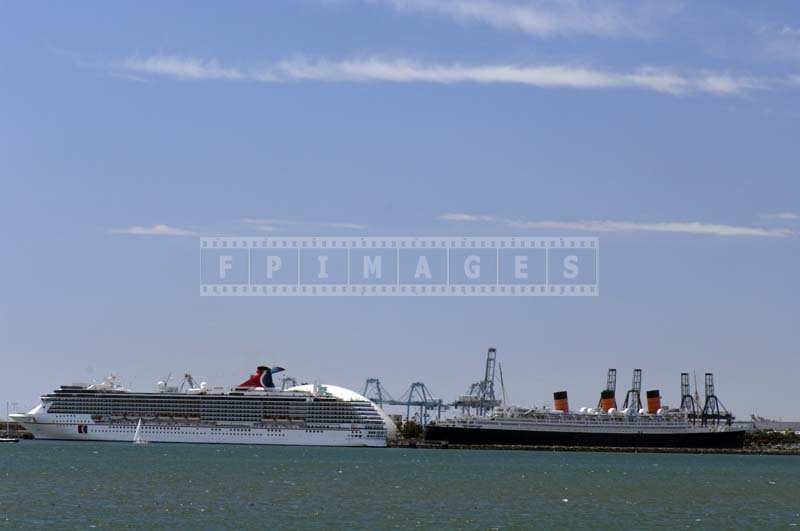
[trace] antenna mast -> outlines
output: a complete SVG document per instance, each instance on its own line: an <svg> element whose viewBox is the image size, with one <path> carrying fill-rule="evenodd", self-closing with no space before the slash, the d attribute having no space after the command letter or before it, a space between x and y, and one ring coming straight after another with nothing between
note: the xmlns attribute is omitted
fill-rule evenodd
<svg viewBox="0 0 800 531"><path fill-rule="evenodd" d="M502 398L502 405L504 408L507 404L507 400L506 389L504 385L504 382L502 369L502 365L500 362L498 365L500 377L500 381L503 400Z"/></svg>

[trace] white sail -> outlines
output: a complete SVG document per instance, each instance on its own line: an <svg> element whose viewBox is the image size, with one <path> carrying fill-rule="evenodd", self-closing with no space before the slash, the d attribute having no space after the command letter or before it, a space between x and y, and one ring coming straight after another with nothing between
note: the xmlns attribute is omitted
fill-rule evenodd
<svg viewBox="0 0 800 531"><path fill-rule="evenodd" d="M148 442L143 438L141 433L142 429L142 419L140 418L137 425L134 435L133 442L135 444L143 444Z"/></svg>

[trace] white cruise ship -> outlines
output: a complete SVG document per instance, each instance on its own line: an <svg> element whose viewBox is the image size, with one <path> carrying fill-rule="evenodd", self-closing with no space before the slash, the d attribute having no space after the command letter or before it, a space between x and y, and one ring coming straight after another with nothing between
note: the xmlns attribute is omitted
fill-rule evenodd
<svg viewBox="0 0 800 531"><path fill-rule="evenodd" d="M11 418L20 423L38 439L98 441L133 441L136 433L147 442L218 443L292 445L385 447L388 439L396 436L395 425L382 410L369 400L355 392L337 386L309 384L292 387L286 390L276 389L271 375L284 369L261 366L248 380L229 390L208 387L205 382L184 392L161 381L156 392L133 392L118 385L115 377L109 377L103 383L91 385L65 385L41 398L41 404L26 414L12 414Z"/></svg>

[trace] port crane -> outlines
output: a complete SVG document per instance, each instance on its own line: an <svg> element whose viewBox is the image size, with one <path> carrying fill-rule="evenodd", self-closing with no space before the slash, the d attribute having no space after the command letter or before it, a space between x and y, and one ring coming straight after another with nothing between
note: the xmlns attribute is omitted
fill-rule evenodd
<svg viewBox="0 0 800 531"><path fill-rule="evenodd" d="M384 388L379 378L367 378L362 394L364 396L382 408L384 403L388 403L394 400L388 392Z"/></svg>
<svg viewBox="0 0 800 531"><path fill-rule="evenodd" d="M418 420L422 425L426 424L430 417L430 411L435 410L437 419L441 418L441 412L449 407L441 399L435 398L433 394L423 382L413 382L407 390L403 393L399 399L394 399L390 393L385 389L379 378L368 378L365 383L362 394L377 405L382 408L386 405L405 406L406 410L405 419L411 421L413 409Z"/></svg>
<svg viewBox="0 0 800 531"><path fill-rule="evenodd" d="M633 374L632 388L627 392L623 407L624 408L634 407L637 411L642 409L641 395L642 369L634 369Z"/></svg>
<svg viewBox="0 0 800 531"><path fill-rule="evenodd" d="M477 415L484 415L489 412L493 408L501 405L502 401L497 398L495 392L495 368L497 355L496 348L489 348L487 352L484 370L484 380L471 384L466 394L461 396L451 404L453 407L460 408L464 414L471 414L473 409ZM505 394L504 382L502 380L502 369L500 369L501 377L501 386L503 394Z"/></svg>
<svg viewBox="0 0 800 531"><path fill-rule="evenodd" d="M686 412L689 418L693 423L696 421L698 414L698 405L693 396L692 396L688 372L683 372L681 375L681 400L680 409Z"/></svg>
<svg viewBox="0 0 800 531"><path fill-rule="evenodd" d="M199 387L196 382L192 374L186 371L183 376L181 383L178 389L179 392L183 392L184 388L189 389L195 389ZM164 381L168 384L172 376L171 372Z"/></svg>
<svg viewBox="0 0 800 531"><path fill-rule="evenodd" d="M399 400L392 400L388 402L391 405L402 405L406 406L406 420L410 420L412 407L417 409L417 417L422 426L427 424L429 417L429 411L433 410L437 410L437 419L441 419L441 413L446 407L441 399L434 398L431 392L423 382L414 382Z"/></svg>
<svg viewBox="0 0 800 531"><path fill-rule="evenodd" d="M440 399L435 397L428 387L422 382L415 382L403 393L399 399L394 399L390 393L384 388L379 378L367 378L361 394L382 408L387 405L405 406L406 410L405 418L409 421L413 410L421 423L427 423L431 411L436 410L437 419L441 418L441 413L451 407L460 408L464 414L471 414L486 415L492 408L500 406L507 401L506 392L501 365L497 361L497 351L492 346L487 352L484 367L484 376L482 380L471 384L466 394L461 396L452 403L445 403ZM501 396L497 397L496 386L498 374L499 378Z"/></svg>
<svg viewBox="0 0 800 531"><path fill-rule="evenodd" d="M715 394L714 378L712 373L705 373L705 402L701 416L703 426L710 423L718 424L724 420L729 426L733 420L732 414L728 411Z"/></svg>

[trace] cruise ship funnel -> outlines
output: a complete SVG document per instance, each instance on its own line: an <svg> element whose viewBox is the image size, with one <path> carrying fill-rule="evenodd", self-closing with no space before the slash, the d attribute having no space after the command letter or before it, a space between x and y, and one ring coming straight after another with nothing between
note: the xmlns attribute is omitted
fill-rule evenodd
<svg viewBox="0 0 800 531"><path fill-rule="evenodd" d="M615 391L606 389L601 392L601 407L602 411L607 412L612 408L616 408Z"/></svg>
<svg viewBox="0 0 800 531"><path fill-rule="evenodd" d="M646 392L647 402L648 414L656 414L661 407L661 398L659 390L650 390Z"/></svg>
<svg viewBox="0 0 800 531"><path fill-rule="evenodd" d="M560 391L554 393L554 409L565 413L569 412L568 400L567 391Z"/></svg>

